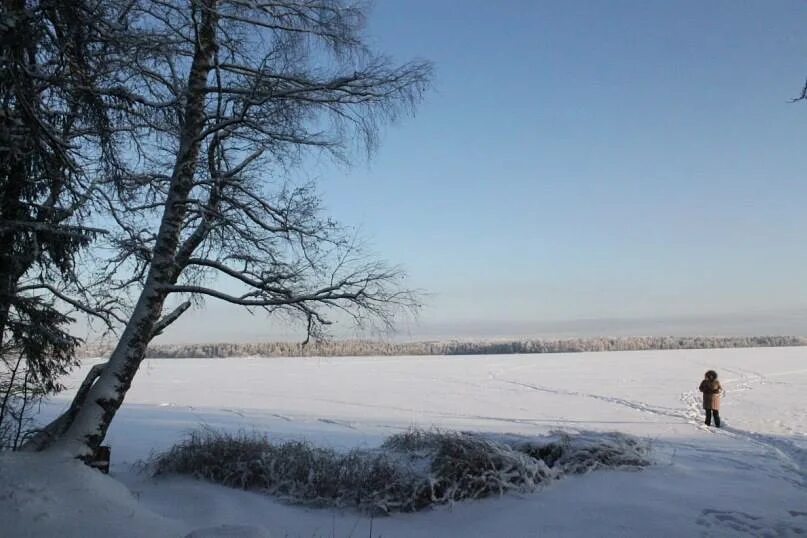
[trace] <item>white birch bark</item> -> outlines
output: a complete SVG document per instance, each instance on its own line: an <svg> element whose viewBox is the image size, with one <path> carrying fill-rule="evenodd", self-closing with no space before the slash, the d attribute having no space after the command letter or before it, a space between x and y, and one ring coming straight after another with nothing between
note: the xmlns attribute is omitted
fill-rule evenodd
<svg viewBox="0 0 807 538"><path fill-rule="evenodd" d="M180 145L150 267L145 284L132 314L110 359L65 433L46 450L67 452L86 461L101 443L114 416L119 408L144 357L147 345L161 316L168 287L175 283L179 272L175 259L179 246L180 234L188 196L191 189L201 142L200 134L204 126L204 91L211 69L216 46L216 0L202 0L193 6L198 12L197 38L194 56L189 72L184 120L179 141Z"/></svg>

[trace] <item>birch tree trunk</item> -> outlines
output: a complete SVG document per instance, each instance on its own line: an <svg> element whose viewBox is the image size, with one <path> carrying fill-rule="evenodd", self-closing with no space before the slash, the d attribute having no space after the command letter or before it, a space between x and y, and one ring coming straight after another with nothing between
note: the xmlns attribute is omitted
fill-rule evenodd
<svg viewBox="0 0 807 538"><path fill-rule="evenodd" d="M189 73L183 125L180 132L179 147L168 194L153 253L153 259L147 275L145 284L132 314L110 359L65 433L47 448L51 451L65 451L81 459L88 461L105 436L111 422L120 407L144 357L146 349L162 312L165 299L168 294L167 287L175 283L179 273L176 258L179 245L181 228L194 178L204 122L205 86L210 73L216 48L216 0L201 0L192 6L198 17L195 52Z"/></svg>

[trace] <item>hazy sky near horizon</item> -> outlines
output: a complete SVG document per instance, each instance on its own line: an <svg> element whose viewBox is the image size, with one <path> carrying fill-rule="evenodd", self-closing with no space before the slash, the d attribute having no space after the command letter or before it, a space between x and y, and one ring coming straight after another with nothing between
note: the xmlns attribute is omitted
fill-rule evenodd
<svg viewBox="0 0 807 538"><path fill-rule="evenodd" d="M427 57L436 64L434 85L415 115L384 130L381 146L369 163L360 160L350 169L319 161L306 170L319 183L328 212L345 224L358 226L376 254L407 269L411 286L429 291L420 322L423 327L494 323L504 326L582 319L715 319L772 319L807 311L807 180L807 103L791 103L807 78L807 5L803 2L589 1L377 0L368 23L369 42L398 61ZM274 323L212 304L179 323L170 340L187 341L200 333L217 340L259 339L275 331ZM761 331L766 323L750 324L746 332ZM720 332L704 321L701 332ZM801 313L793 328L807 320Z"/></svg>

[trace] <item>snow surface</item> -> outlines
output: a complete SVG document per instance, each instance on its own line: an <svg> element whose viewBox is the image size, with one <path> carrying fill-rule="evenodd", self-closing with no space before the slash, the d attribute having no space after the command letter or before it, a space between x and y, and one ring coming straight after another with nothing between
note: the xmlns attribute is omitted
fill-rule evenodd
<svg viewBox="0 0 807 538"><path fill-rule="evenodd" d="M29 455L7 455L0 459L0 520L12 536L186 536L364 537L491 536L798 536L807 534L807 348L749 349L439 357L146 360L106 439L112 447L112 479L87 468L50 461L32 466ZM200 424L223 429L264 431L279 440L304 438L331 447L377 446L388 435L416 426L536 435L554 431L619 431L652 439L655 465L640 472L604 471L562 479L535 493L462 503L417 513L371 519L355 512L289 506L261 494L234 490L181 477L152 479L136 463L171 445ZM725 428L719 430L703 427L698 384L708 368L717 370L726 393L721 410ZM66 407L71 395L68 391L42 410L43 421ZM78 371L67 383L77 387L83 375Z"/></svg>
<svg viewBox="0 0 807 538"><path fill-rule="evenodd" d="M122 484L91 469L75 459L37 454L18 453L0 455L0 536L26 537L93 536L114 536L122 538L135 538L148 536L157 538L182 536L184 524L159 515L136 502L129 490ZM88 529L98 532L89 534Z"/></svg>

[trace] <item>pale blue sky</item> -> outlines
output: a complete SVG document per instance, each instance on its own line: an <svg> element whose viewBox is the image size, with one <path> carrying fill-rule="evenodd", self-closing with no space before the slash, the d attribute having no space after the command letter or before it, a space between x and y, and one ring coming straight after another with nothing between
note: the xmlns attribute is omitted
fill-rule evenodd
<svg viewBox="0 0 807 538"><path fill-rule="evenodd" d="M807 3L802 1L748 2L579 1L378 0L367 28L373 45L401 61L420 56L436 62L436 83L414 118L406 118L384 132L381 148L372 160L348 170L323 163L309 170L320 182L327 208L340 221L360 227L377 254L408 269L412 285L431 292L421 318L423 327L497 326L582 319L712 318L686 332L719 332L720 320L785 315L793 322L783 333L807 324L807 306L807 180L807 103L791 104L807 76ZM259 339L270 331L265 321L254 320L244 334L212 339ZM761 322L743 330L777 332Z"/></svg>

